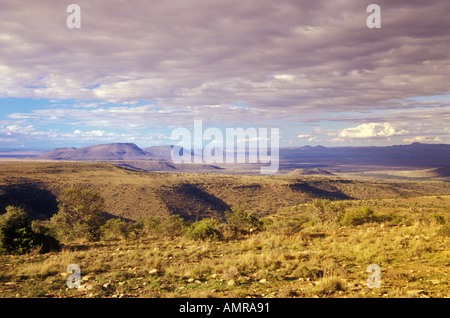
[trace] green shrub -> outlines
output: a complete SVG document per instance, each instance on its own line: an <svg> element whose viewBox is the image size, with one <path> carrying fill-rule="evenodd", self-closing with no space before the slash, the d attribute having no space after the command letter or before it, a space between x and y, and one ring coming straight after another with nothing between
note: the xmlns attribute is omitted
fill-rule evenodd
<svg viewBox="0 0 450 318"><path fill-rule="evenodd" d="M162 217L153 216L151 217L143 217L139 218L137 222L132 225L133 229L141 235L149 236L154 235L156 236L159 227L162 222Z"/></svg>
<svg viewBox="0 0 450 318"><path fill-rule="evenodd" d="M40 253L45 253L53 251L59 251L61 248L60 242L56 237L56 235L52 229L48 226L44 225L42 221L32 221L32 229L35 235L35 239L36 243L40 248Z"/></svg>
<svg viewBox="0 0 450 318"><path fill-rule="evenodd" d="M404 216L397 215L391 212L381 218L383 218L383 221L387 221L390 222L391 225L410 225L411 222Z"/></svg>
<svg viewBox="0 0 450 318"><path fill-rule="evenodd" d="M129 235L130 231L130 227L129 226L126 222L119 218L115 218L113 219L109 219L105 224L101 226L101 229L102 237L107 240L112 240L127 239Z"/></svg>
<svg viewBox="0 0 450 318"><path fill-rule="evenodd" d="M231 208L231 211L226 211L225 214L226 221L230 226L234 228L235 234L241 233L242 234L247 234L256 231L262 230L263 222L256 217L246 211L247 207L238 205Z"/></svg>
<svg viewBox="0 0 450 318"><path fill-rule="evenodd" d="M166 218L165 218L161 224L161 232L163 236L167 236L173 238L173 237L177 237L183 235L186 229L186 224L183 218L177 215L172 215Z"/></svg>
<svg viewBox="0 0 450 318"><path fill-rule="evenodd" d="M292 235L298 233L303 229L304 225L307 220L303 219L296 218L292 217L294 218L284 218L277 220L274 221L274 222L267 226L267 231L275 234L282 235Z"/></svg>
<svg viewBox="0 0 450 318"><path fill-rule="evenodd" d="M139 219L137 223L132 227L137 229L143 235L161 237L171 237L171 238L183 235L186 229L186 224L184 220L180 216L176 215L171 215L167 217L153 216Z"/></svg>
<svg viewBox="0 0 450 318"><path fill-rule="evenodd" d="M79 239L86 239L90 241L94 241L99 239L101 234L100 227L106 223L102 213L104 208L104 200L99 194L88 189L78 188L68 188L63 190L58 197L58 213L51 218L51 223L55 230L59 238L68 240Z"/></svg>
<svg viewBox="0 0 450 318"><path fill-rule="evenodd" d="M343 216L341 220L341 224L345 226L355 225L359 225L370 222L380 222L384 219L381 217L376 215L375 212L369 207L365 206L360 209L356 211L350 212L346 212Z"/></svg>
<svg viewBox="0 0 450 318"><path fill-rule="evenodd" d="M186 235L188 238L196 240L219 240L223 239L223 235L216 227L221 223L217 220L212 218L206 218L199 221L194 222L187 230Z"/></svg>
<svg viewBox="0 0 450 318"><path fill-rule="evenodd" d="M6 207L6 213L0 216L0 249L3 253L14 254L23 254L27 252L31 249L37 246L36 238L31 226L31 221L25 211L22 208L11 206Z"/></svg>
<svg viewBox="0 0 450 318"><path fill-rule="evenodd" d="M438 224L443 225L447 222L446 221L445 217L436 213L432 215L432 219L433 217L434 219Z"/></svg>
<svg viewBox="0 0 450 318"><path fill-rule="evenodd" d="M345 206L343 202L334 202L330 200L326 199L314 199L307 207L306 211L308 218L312 221L316 223L325 224L330 224L337 223L345 212Z"/></svg>

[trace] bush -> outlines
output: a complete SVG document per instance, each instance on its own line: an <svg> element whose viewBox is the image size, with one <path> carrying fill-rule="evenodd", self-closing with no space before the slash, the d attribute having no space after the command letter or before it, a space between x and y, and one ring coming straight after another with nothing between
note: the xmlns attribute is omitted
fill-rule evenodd
<svg viewBox="0 0 450 318"><path fill-rule="evenodd" d="M330 277L324 277L319 280L313 290L316 294L318 294L322 296L327 296L336 292L337 291L344 291L346 290L345 286L345 282L341 278L333 276L328 276Z"/></svg>
<svg viewBox="0 0 450 318"><path fill-rule="evenodd" d="M370 222L380 222L384 219L381 217L376 215L372 209L369 207L365 206L360 209L356 211L352 212L346 212L343 216L341 220L341 224L345 226L355 225L359 225Z"/></svg>
<svg viewBox="0 0 450 318"><path fill-rule="evenodd" d="M448 237L450 237L450 225L448 224L444 224L446 225L443 225L438 229L437 234L441 236Z"/></svg>
<svg viewBox="0 0 450 318"><path fill-rule="evenodd" d="M166 218L165 218L161 224L161 233L163 236L167 236L172 238L175 237L180 236L184 234L186 228L186 224L183 218L177 215L172 215Z"/></svg>
<svg viewBox="0 0 450 318"><path fill-rule="evenodd" d="M345 212L345 206L343 202L333 202L327 199L315 199L307 206L307 213L308 217L311 221L316 222L322 224L330 224L337 223Z"/></svg>
<svg viewBox="0 0 450 318"><path fill-rule="evenodd" d="M58 236L62 239L86 239L90 241L94 241L99 239L101 234L100 227L105 224L105 220L103 216L104 200L99 194L87 189L77 188L67 188L62 190L58 198L58 213L51 218L51 222Z"/></svg>
<svg viewBox="0 0 450 318"><path fill-rule="evenodd" d="M432 215L432 219L433 217L434 219L437 223L441 225L445 225L446 221L445 217L436 213Z"/></svg>
<svg viewBox="0 0 450 318"><path fill-rule="evenodd" d="M53 251L58 251L61 249L61 245L54 232L51 228L45 225L40 221L32 221L32 229L35 235L35 240L37 245L40 246L40 252L45 253Z"/></svg>
<svg viewBox="0 0 450 318"><path fill-rule="evenodd" d="M22 208L11 206L6 207L6 213L0 216L0 249L3 253L14 254L23 254L27 252L32 248L37 247L36 239L31 227L31 221L25 211Z"/></svg>
<svg viewBox="0 0 450 318"><path fill-rule="evenodd" d="M382 217L384 221L386 221L390 222L391 225L411 225L411 221L406 218L405 216L397 215L391 212L386 215Z"/></svg>
<svg viewBox="0 0 450 318"><path fill-rule="evenodd" d="M134 226L134 228L138 229L142 234L151 236L162 237L171 237L171 238L183 235L186 229L186 225L184 219L177 215L171 215L164 218L159 216L143 218L139 219L137 223Z"/></svg>
<svg viewBox="0 0 450 318"><path fill-rule="evenodd" d="M116 219L109 219L105 224L101 226L101 233L103 238L107 240L112 240L127 239L129 235L130 231L130 227L126 222L119 218L114 218Z"/></svg>
<svg viewBox="0 0 450 318"><path fill-rule="evenodd" d="M246 212L246 206L238 206L231 207L231 211L226 211L225 214L226 222L233 228L236 235L239 233L243 234L247 234L252 232L261 230L264 223L256 217L251 214Z"/></svg>
<svg viewBox="0 0 450 318"><path fill-rule="evenodd" d="M206 218L199 221L194 222L188 229L186 233L186 236L191 239L198 240L219 240L223 239L223 234L216 228L220 223L218 220L210 218Z"/></svg>
<svg viewBox="0 0 450 318"><path fill-rule="evenodd" d="M292 235L298 233L303 229L305 221L307 221L305 219L291 218L282 218L282 219L274 221L273 223L267 226L267 231L268 231L275 234L284 235Z"/></svg>

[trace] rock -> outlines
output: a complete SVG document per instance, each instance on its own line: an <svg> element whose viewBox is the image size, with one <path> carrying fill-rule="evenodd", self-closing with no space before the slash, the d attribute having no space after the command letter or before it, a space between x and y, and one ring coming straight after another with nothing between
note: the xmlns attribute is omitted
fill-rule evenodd
<svg viewBox="0 0 450 318"><path fill-rule="evenodd" d="M93 290L94 288L95 287L91 284L86 284L84 285L80 285L78 288L78 290L85 291Z"/></svg>
<svg viewBox="0 0 450 318"><path fill-rule="evenodd" d="M235 281L231 279L231 280L228 281L227 285L229 286L233 286L235 283Z"/></svg>
<svg viewBox="0 0 450 318"><path fill-rule="evenodd" d="M86 282L90 280L92 277L93 276L87 275L85 276L81 279L82 282Z"/></svg>
<svg viewBox="0 0 450 318"><path fill-rule="evenodd" d="M264 278L260 280L259 283L265 284L266 282L267 284L267 279Z"/></svg>
<svg viewBox="0 0 450 318"><path fill-rule="evenodd" d="M440 283L440 281L438 280L428 280L428 282L433 283L431 284L436 285Z"/></svg>
<svg viewBox="0 0 450 318"><path fill-rule="evenodd" d="M148 271L150 275L151 274L154 275L152 274L157 274L158 271L155 267L154 269Z"/></svg>
<svg viewBox="0 0 450 318"><path fill-rule="evenodd" d="M420 295L420 294L424 292L424 290L410 290L405 293L409 296L416 297Z"/></svg>
<svg viewBox="0 0 450 318"><path fill-rule="evenodd" d="M102 285L104 288L108 289L111 285L111 283L106 283Z"/></svg>
<svg viewBox="0 0 450 318"><path fill-rule="evenodd" d="M189 283L195 282L194 281L195 279L194 278L190 278L186 281Z"/></svg>

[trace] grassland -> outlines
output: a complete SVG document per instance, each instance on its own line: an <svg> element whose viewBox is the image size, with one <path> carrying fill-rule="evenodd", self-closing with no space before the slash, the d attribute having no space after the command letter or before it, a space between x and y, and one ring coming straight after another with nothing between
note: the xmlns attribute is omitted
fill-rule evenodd
<svg viewBox="0 0 450 318"><path fill-rule="evenodd" d="M42 254L36 251L23 255L0 255L0 297L265 297L450 297L450 193L448 183L429 181L360 181L343 179L338 176L316 177L207 175L170 173L150 173L131 171L105 164L63 163L42 163L3 163L0 170L1 204L10 204L24 193L29 194L26 207L35 211L44 202L50 206L58 192L67 186L84 185L98 191L105 197L107 214L134 220L141 216L177 213L191 220L196 217L213 216L221 217L225 208L244 203L267 225L263 231L239 237L215 241L195 241L182 236L172 238L148 235L141 237L93 242L65 242L61 251ZM326 224L303 222L293 232L289 222L308 219L308 206L313 198L328 198L342 203L347 211L355 211L363 207L369 207L381 217L379 221L347 226L338 223ZM81 271L81 288L71 289L66 286L68 264L79 264ZM381 270L381 288L368 288L366 267L371 264L378 264ZM33 215L46 217L45 210L40 210ZM47 198L43 201L37 200L40 195Z"/></svg>

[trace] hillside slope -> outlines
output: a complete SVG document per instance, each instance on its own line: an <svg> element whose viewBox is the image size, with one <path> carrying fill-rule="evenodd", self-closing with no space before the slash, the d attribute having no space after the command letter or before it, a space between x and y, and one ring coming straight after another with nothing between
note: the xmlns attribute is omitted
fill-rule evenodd
<svg viewBox="0 0 450 318"><path fill-rule="evenodd" d="M0 163L0 212L9 204L21 205L36 218L49 218L56 210L56 197L61 189L74 186L81 186L100 192L105 199L107 214L133 220L143 216L177 214L189 219L212 217L222 218L225 210L232 206L240 204L247 205L250 211L260 216L272 214L283 208L309 202L315 198L340 199L362 199L391 198L411 196L450 194L450 183L434 181L359 181L339 178L334 176L326 177L303 176L301 177L279 176L173 173L142 172L125 169L104 163L60 162L24 162L20 163Z"/></svg>

